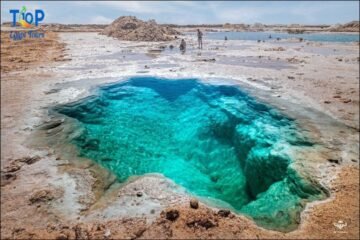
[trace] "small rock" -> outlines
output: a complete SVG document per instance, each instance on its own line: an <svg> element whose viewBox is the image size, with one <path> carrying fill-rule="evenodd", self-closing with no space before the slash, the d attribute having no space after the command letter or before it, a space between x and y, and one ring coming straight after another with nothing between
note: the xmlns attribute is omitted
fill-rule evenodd
<svg viewBox="0 0 360 240"><path fill-rule="evenodd" d="M323 102L326 104L330 104L332 102L327 100Z"/></svg>
<svg viewBox="0 0 360 240"><path fill-rule="evenodd" d="M96 226L96 230L99 231L103 230L105 226L103 224L99 224Z"/></svg>
<svg viewBox="0 0 360 240"><path fill-rule="evenodd" d="M208 219L199 219L197 220L192 221L188 222L187 221L187 226L192 228L196 228L201 227L207 229L211 228L216 226L216 224L212 221Z"/></svg>
<svg viewBox="0 0 360 240"><path fill-rule="evenodd" d="M17 161L26 163L26 164L30 165L40 160L41 159L40 156L31 156L33 157L27 156L29 157L25 157L17 160Z"/></svg>
<svg viewBox="0 0 360 240"><path fill-rule="evenodd" d="M287 78L292 80L296 78L292 76L287 76L289 77Z"/></svg>
<svg viewBox="0 0 360 240"><path fill-rule="evenodd" d="M105 234L104 232L104 237L107 238L111 236L111 232L110 229L106 229Z"/></svg>
<svg viewBox="0 0 360 240"><path fill-rule="evenodd" d="M190 202L190 207L194 209L198 209L199 205L198 200L196 199L191 199Z"/></svg>
<svg viewBox="0 0 360 240"><path fill-rule="evenodd" d="M9 166L5 167L4 172L9 173L18 171L22 166L22 165L16 162L12 162Z"/></svg>
<svg viewBox="0 0 360 240"><path fill-rule="evenodd" d="M1 173L1 186L5 186L5 185L9 184L17 178L16 174L14 173Z"/></svg>
<svg viewBox="0 0 360 240"><path fill-rule="evenodd" d="M199 61L208 62L214 62L217 60L214 58L210 58L208 59L202 59Z"/></svg>
<svg viewBox="0 0 360 240"><path fill-rule="evenodd" d="M349 103L353 100L349 99L345 99L344 101L343 99L343 103Z"/></svg>
<svg viewBox="0 0 360 240"><path fill-rule="evenodd" d="M60 91L60 89L52 89L48 91L45 91L44 94L47 94L45 95L56 93Z"/></svg>
<svg viewBox="0 0 360 240"><path fill-rule="evenodd" d="M51 223L48 223L47 226L47 228L51 230L55 230L56 229L56 225Z"/></svg>
<svg viewBox="0 0 360 240"><path fill-rule="evenodd" d="M45 202L53 200L55 197L52 191L45 189L41 190L40 190L33 193L29 199L29 200L31 203L31 204L39 202Z"/></svg>
<svg viewBox="0 0 360 240"><path fill-rule="evenodd" d="M61 234L57 236L56 239L57 240L67 240L68 238L68 236L64 234Z"/></svg>
<svg viewBox="0 0 360 240"><path fill-rule="evenodd" d="M198 224L201 226L207 229L210 228L214 227L215 226L216 226L213 222L209 220L204 220L206 221L202 221Z"/></svg>
<svg viewBox="0 0 360 240"><path fill-rule="evenodd" d="M179 216L179 211L175 209L173 209L166 212L166 219L171 221L175 221Z"/></svg>
<svg viewBox="0 0 360 240"><path fill-rule="evenodd" d="M340 164L341 160L342 159L326 159L331 163L333 163Z"/></svg>
<svg viewBox="0 0 360 240"><path fill-rule="evenodd" d="M75 233L75 239L89 239L89 233L87 229L86 230L83 224L77 224L77 225L73 227L73 229Z"/></svg>
<svg viewBox="0 0 360 240"><path fill-rule="evenodd" d="M141 192L137 192L136 195L138 197L140 197L144 194Z"/></svg>
<svg viewBox="0 0 360 240"><path fill-rule="evenodd" d="M219 216L224 217L228 217L231 212L229 211L231 210L219 210L218 213Z"/></svg>
<svg viewBox="0 0 360 240"><path fill-rule="evenodd" d="M147 229L142 227L138 229L134 232L135 238L134 239L141 237L146 230Z"/></svg>

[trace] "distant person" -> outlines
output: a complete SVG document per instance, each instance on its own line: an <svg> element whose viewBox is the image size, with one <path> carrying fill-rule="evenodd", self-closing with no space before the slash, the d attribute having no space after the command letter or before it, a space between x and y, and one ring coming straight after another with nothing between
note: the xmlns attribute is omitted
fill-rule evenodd
<svg viewBox="0 0 360 240"><path fill-rule="evenodd" d="M270 40L272 37L270 33L269 38Z"/></svg>
<svg viewBox="0 0 360 240"><path fill-rule="evenodd" d="M226 35L224 39L226 42L228 39Z"/></svg>
<svg viewBox="0 0 360 240"><path fill-rule="evenodd" d="M198 48L201 49L202 49L202 39L203 33L199 30L201 29L197 29L198 44Z"/></svg>
<svg viewBox="0 0 360 240"><path fill-rule="evenodd" d="M180 47L180 51L185 52L186 50L186 43L184 39L182 39L180 45L179 49Z"/></svg>

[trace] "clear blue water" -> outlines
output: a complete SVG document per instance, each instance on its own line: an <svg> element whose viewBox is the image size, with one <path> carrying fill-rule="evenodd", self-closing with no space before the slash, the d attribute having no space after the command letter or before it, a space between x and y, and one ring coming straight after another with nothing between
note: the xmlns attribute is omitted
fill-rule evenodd
<svg viewBox="0 0 360 240"><path fill-rule="evenodd" d="M301 211L307 202L323 198L325 194L321 187L312 180L297 173L291 166L292 161L290 151L292 147L312 148L312 143L300 134L293 120L281 114L275 109L261 103L236 87L223 85L217 86L204 84L195 79L172 80L149 77L130 78L125 82L101 86L95 96L70 104L54 107L55 111L77 121L78 127L83 129L82 134L78 135L68 133L67 140L76 146L80 156L91 159L113 172L120 182L124 182L131 176L140 176L147 173L160 173L186 188L191 193L198 196L221 200L231 205L233 209L251 217L261 226L286 231L294 229L298 225Z"/></svg>
<svg viewBox="0 0 360 240"><path fill-rule="evenodd" d="M206 32L203 39L224 40L225 35L230 40L251 40L255 41L260 40L271 41L275 41L277 37L282 39L297 38L302 38L305 40L313 41L336 42L352 42L359 41L359 34L354 34L332 33L327 34L323 33L315 33L293 34L272 32ZM272 39L268 38L271 33ZM190 33L191 35L194 33Z"/></svg>

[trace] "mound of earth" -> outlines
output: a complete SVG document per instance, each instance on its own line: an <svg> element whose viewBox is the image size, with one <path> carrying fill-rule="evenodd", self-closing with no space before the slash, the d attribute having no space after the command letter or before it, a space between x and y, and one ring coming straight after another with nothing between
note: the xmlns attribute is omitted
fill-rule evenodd
<svg viewBox="0 0 360 240"><path fill-rule="evenodd" d="M124 16L120 17L114 21L102 31L102 34L109 36L114 37L121 40L134 41L167 41L172 40L176 37L173 36L180 34L179 32L169 27L164 27L157 24L154 20L150 20L146 22L138 19L132 16Z"/></svg>
<svg viewBox="0 0 360 240"><path fill-rule="evenodd" d="M360 32L360 22L358 21L354 21L341 25L336 25L331 27L330 31L335 32Z"/></svg>

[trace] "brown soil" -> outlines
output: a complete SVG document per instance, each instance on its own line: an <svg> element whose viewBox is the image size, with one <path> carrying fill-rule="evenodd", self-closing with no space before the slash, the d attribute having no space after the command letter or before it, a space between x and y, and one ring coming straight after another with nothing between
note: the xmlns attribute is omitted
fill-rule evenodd
<svg viewBox="0 0 360 240"><path fill-rule="evenodd" d="M49 32L45 32L45 37L37 39L26 38L20 41L13 41L10 37L10 33L6 31L1 31L1 117L2 139L15 137L6 133L6 129L18 124L23 116L24 112L27 112L25 104L33 95L33 89L36 85L40 84L43 78L49 77L51 73L46 71L42 71L43 68L57 62L66 61L65 54L65 44L59 41L57 33ZM9 141L2 141L1 146L2 156L1 161L3 165L3 156L8 152L16 152Z"/></svg>
<svg viewBox="0 0 360 240"><path fill-rule="evenodd" d="M26 37L25 39L17 41L11 40L9 32L1 32L1 73L7 73L11 71L19 71L28 69L33 66L37 66L43 64L53 61L61 61L65 60L62 52L64 48L64 44L59 42L56 33L50 32L45 32L45 38L30 38Z"/></svg>
<svg viewBox="0 0 360 240"><path fill-rule="evenodd" d="M155 222L149 225L144 219L123 219L107 221L98 220L88 223L76 223L63 222L59 219L55 221L46 216L46 206L38 205L35 215L47 217L50 223L44 228L37 228L31 225L13 226L11 236L16 239L105 239L188 239L259 239L301 239L305 238L310 239L359 239L359 212L353 209L359 209L358 194L354 196L349 193L358 192L359 187L358 183L359 177L358 169L345 166L338 176L338 180L333 183L331 190L336 196L328 202L314 205L312 211L306 218L299 229L289 233L274 232L257 227L254 223L242 216L238 216L232 213L228 215L222 212L211 209L202 204L196 209L192 208L190 204L175 205L162 212ZM50 191L41 190L41 202L51 201L48 195L52 196ZM340 220L344 221L347 225L342 230L336 228L334 224ZM3 226L9 227L10 222L6 222ZM44 195L44 191L50 193ZM34 204L30 201L29 205Z"/></svg>

